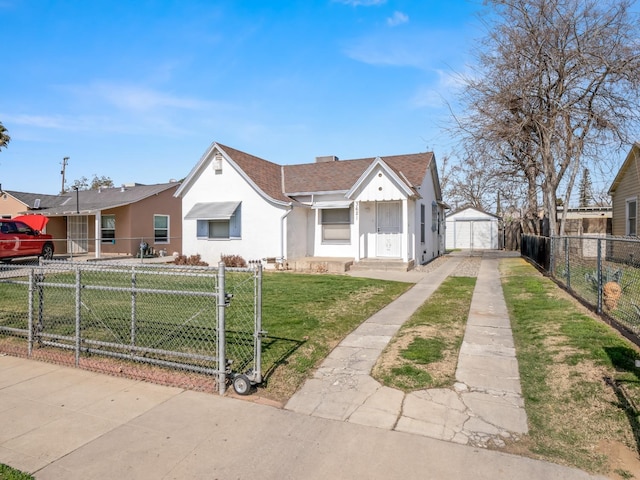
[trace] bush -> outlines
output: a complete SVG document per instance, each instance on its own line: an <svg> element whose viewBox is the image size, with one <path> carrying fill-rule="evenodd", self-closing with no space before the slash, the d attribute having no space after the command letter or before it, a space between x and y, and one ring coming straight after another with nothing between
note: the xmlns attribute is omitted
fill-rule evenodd
<svg viewBox="0 0 640 480"><path fill-rule="evenodd" d="M242 268L247 267L247 263L244 258L238 255L221 255L221 260L225 265L225 267L238 267Z"/></svg>
<svg viewBox="0 0 640 480"><path fill-rule="evenodd" d="M179 255L173 262L177 265L202 266L208 266L208 263L201 260L201 256L198 254L187 257L187 256L183 255Z"/></svg>

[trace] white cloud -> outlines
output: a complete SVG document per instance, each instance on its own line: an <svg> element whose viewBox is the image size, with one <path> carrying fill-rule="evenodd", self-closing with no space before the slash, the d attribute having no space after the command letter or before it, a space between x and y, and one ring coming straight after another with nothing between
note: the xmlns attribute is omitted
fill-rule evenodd
<svg viewBox="0 0 640 480"><path fill-rule="evenodd" d="M425 56L425 52L415 46L421 42L408 41L404 39L391 37L385 35L381 36L374 36L361 38L345 49L345 54L349 57L355 60L372 65L387 66L404 66L420 68L425 68L427 63Z"/></svg>
<svg viewBox="0 0 640 480"><path fill-rule="evenodd" d="M357 6L372 6L385 4L387 0L332 0L336 3L341 3L346 5Z"/></svg>
<svg viewBox="0 0 640 480"><path fill-rule="evenodd" d="M398 26L398 25L406 23L409 21L409 16L399 11L395 11L392 16L387 19L387 24L392 27Z"/></svg>
<svg viewBox="0 0 640 480"><path fill-rule="evenodd" d="M459 74L442 70L436 70L437 80L431 84L420 86L410 101L412 108L442 108L453 101L465 85L463 77Z"/></svg>
<svg viewBox="0 0 640 480"><path fill-rule="evenodd" d="M132 85L123 85L107 83L97 83L88 88L87 92L102 98L111 104L121 109L141 112L165 108L190 109L198 109L206 107L208 102L204 102L193 98L175 96L151 89Z"/></svg>

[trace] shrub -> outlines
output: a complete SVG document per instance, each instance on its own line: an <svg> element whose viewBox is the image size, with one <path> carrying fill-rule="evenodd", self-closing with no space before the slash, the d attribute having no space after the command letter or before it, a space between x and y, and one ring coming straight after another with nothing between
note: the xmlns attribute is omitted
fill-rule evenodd
<svg viewBox="0 0 640 480"><path fill-rule="evenodd" d="M244 258L238 255L221 255L221 260L225 265L227 267L238 267L243 268L247 266L247 263Z"/></svg>
<svg viewBox="0 0 640 480"><path fill-rule="evenodd" d="M174 261L174 263L177 265L202 266L208 266L208 263L201 260L201 256L198 254L195 255L192 255L188 257L184 255L178 255Z"/></svg>

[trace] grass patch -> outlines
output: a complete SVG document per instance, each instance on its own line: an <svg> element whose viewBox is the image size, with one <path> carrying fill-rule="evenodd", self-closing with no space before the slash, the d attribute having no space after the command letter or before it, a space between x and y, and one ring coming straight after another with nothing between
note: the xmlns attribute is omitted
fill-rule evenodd
<svg viewBox="0 0 640 480"><path fill-rule="evenodd" d="M3 464L0 464L0 480L33 480L34 477L30 475Z"/></svg>
<svg viewBox="0 0 640 480"><path fill-rule="evenodd" d="M406 391L453 386L458 354L463 337L476 279L471 277L448 277L434 293L412 316L402 327L386 348L373 370L373 376L384 385Z"/></svg>
<svg viewBox="0 0 640 480"><path fill-rule="evenodd" d="M530 430L526 443L530 453L554 462L572 466L592 472L606 474L612 471L610 460L601 445L608 442L619 442L637 454L639 442L637 424L615 389L621 386L635 402L640 401L640 372L633 363L640 357L637 349L619 334L592 316L550 280L542 276L522 259L508 259L501 262L505 299L509 310L520 371L521 381Z"/></svg>
<svg viewBox="0 0 640 480"><path fill-rule="evenodd" d="M265 273L263 281L263 327L269 333L263 344L263 369L268 375L261 391L270 398L281 400L288 399L328 354L342 339L362 322L410 288L411 284L335 275L314 275L287 273Z"/></svg>

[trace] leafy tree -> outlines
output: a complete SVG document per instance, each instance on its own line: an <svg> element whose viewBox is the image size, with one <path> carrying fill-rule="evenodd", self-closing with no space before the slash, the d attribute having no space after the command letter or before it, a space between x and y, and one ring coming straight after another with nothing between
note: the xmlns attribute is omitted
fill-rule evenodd
<svg viewBox="0 0 640 480"><path fill-rule="evenodd" d="M0 150L7 147L11 139L7 132L6 128L3 125L1 121L0 123Z"/></svg>
<svg viewBox="0 0 640 480"><path fill-rule="evenodd" d="M604 147L628 145L639 120L640 104L640 59L639 24L630 11L631 0L606 1L592 0L485 0L494 16L489 18L490 29L480 45L477 71L467 79L462 100L469 114L457 118L459 128L470 148L490 153L505 176L516 175L527 184L528 215L536 215L539 197L548 216L550 234L563 233L565 211L558 226L555 213L558 197L568 203L577 174L590 162L598 162Z"/></svg>
<svg viewBox="0 0 640 480"><path fill-rule="evenodd" d="M114 186L113 181L109 177L103 176L98 177L95 173L91 181L90 181L84 176L79 179L74 180L72 184L72 189L85 190L97 190L100 188L111 188Z"/></svg>
<svg viewBox="0 0 640 480"><path fill-rule="evenodd" d="M93 178L90 185L90 190L97 190L100 188L113 188L114 184L112 180L108 177L104 176L99 177L94 174Z"/></svg>

